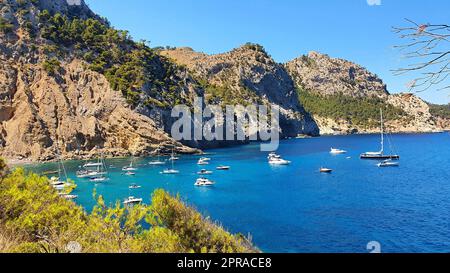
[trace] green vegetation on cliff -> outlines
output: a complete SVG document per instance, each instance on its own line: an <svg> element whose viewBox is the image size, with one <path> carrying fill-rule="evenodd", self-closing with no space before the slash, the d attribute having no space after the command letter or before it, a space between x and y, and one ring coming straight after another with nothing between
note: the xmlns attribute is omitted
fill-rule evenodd
<svg viewBox="0 0 450 273"><path fill-rule="evenodd" d="M445 105L429 104L430 108L430 111L433 116L440 117L446 119L450 119L450 104Z"/></svg>
<svg viewBox="0 0 450 273"><path fill-rule="evenodd" d="M134 253L211 252L253 252L257 251L246 239L239 235L233 235L203 217L196 211L182 202L180 198L171 196L163 190L158 190L153 193L151 206L140 205L125 209L118 201L113 207L106 206L102 196L97 197L97 205L89 215L81 207L72 202L59 197L50 185L48 179L32 173L27 173L22 169L18 169L8 174L3 160L0 161L0 244L0 252L53 253L67 252L66 246L71 242L78 242L82 248L82 252L91 253Z"/></svg>
<svg viewBox="0 0 450 273"><path fill-rule="evenodd" d="M80 19L75 15L71 17L57 13L52 15L46 10L39 13L39 21L42 25L41 30L41 36L54 44L46 45L47 49L53 46L53 50L49 55L65 55L60 52L71 53L89 63L89 69L104 74L114 90L121 91L127 100L132 104L137 104L143 92L152 98L158 106L169 106L177 103L175 93L181 90L181 85L176 73L179 68L161 56L143 42L137 43L132 40L127 31L117 30L109 26L107 22L96 18Z"/></svg>
<svg viewBox="0 0 450 273"><path fill-rule="evenodd" d="M355 125L365 128L373 128L379 126L380 114L380 109L383 109L384 116L386 121L393 120L397 120L403 118L407 118L407 114L403 110L386 103L383 99L373 97L355 98L343 95L342 94L325 96L312 93L304 90L298 89L298 93L300 101L306 110L314 115L322 117L329 118L336 120L345 120L350 122Z"/></svg>

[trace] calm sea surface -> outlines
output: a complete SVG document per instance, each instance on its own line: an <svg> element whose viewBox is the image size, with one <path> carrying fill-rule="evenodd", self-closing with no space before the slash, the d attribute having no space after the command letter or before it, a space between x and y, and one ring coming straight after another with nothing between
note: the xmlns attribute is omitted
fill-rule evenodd
<svg viewBox="0 0 450 273"><path fill-rule="evenodd" d="M152 159L136 159L135 163L139 168L135 177L124 176L120 169L129 163L130 159L107 160L107 165L114 165L117 169L110 169L110 181L96 185L86 180L77 178L74 173L83 162L65 162L70 178L76 181L78 187L73 194L79 195L77 202L89 211L95 203L92 196L94 189L112 203L132 195L143 198L148 203L152 192L158 188L163 188L174 194L178 193L189 203L206 215L220 222L232 232L252 235L254 243L265 252L367 252L366 247L369 241L379 241L384 252L450 252L450 134L396 135L390 137L401 157L400 168L378 168L375 161L361 161L358 154L367 151L377 151L379 147L379 135L313 138L283 141L277 153L293 163L289 166L272 167L267 164L267 153L261 153L257 144L210 151L212 160L210 166L197 166L198 156L182 156L174 167L182 172L178 175L161 175L164 166L153 167L146 164ZM194 186L198 171L203 167L215 172L210 178L218 183L212 188L198 188ZM333 156L328 152L332 146L350 151L345 155ZM47 164L30 167L35 171L54 169L56 165ZM321 166L335 169L333 174L320 174L318 170ZM225 172L215 171L218 165L230 165L232 170ZM128 187L134 182L143 188L130 192Z"/></svg>

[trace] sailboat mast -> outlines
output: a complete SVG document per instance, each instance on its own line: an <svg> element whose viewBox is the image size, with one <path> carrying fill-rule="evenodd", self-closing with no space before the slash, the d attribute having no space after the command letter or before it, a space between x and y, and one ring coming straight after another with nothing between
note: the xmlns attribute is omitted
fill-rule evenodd
<svg viewBox="0 0 450 273"><path fill-rule="evenodd" d="M381 121L381 153L385 152L384 151L384 129L383 112L381 108L380 107Z"/></svg>

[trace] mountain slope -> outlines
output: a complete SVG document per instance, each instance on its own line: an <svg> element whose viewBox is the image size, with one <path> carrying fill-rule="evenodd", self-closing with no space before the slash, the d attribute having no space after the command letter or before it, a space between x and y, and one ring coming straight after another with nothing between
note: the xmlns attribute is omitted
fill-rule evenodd
<svg viewBox="0 0 450 273"><path fill-rule="evenodd" d="M387 91L387 87L379 77L360 66L345 60L332 58L326 55L311 51L307 56L303 56L285 64L286 68L294 80L299 91L300 98L307 110L311 113L318 124L322 134L372 133L379 131L380 108L382 108L385 116L387 130L394 132L433 132L443 130L442 126L436 122L436 118L430 113L430 109L424 101L412 94L398 94L392 95Z"/></svg>
<svg viewBox="0 0 450 273"><path fill-rule="evenodd" d="M175 144L181 152L197 152L173 141L161 128L165 126L154 116L160 116L161 109L181 101L187 101L198 92L189 81L189 75L144 45L133 42L125 32L115 30L88 9L82 1L82 6L69 6L65 0L51 1L13 1L3 1L0 10L3 26L0 33L0 123L0 133L1 155L10 158L28 158L34 160L50 160L59 152L65 157L89 156L101 150L109 156L134 155L145 155L166 144Z"/></svg>
<svg viewBox="0 0 450 273"><path fill-rule="evenodd" d="M161 52L162 55L167 56L179 64L187 66L189 70L204 83L206 99L211 103L228 104L241 104L245 105L250 103L273 104L280 106L280 125L284 137L294 137L300 134L318 135L318 127L299 102L295 86L291 78L283 66L275 62L264 50L260 45L252 44L247 44L229 52L216 55L208 55L196 52L188 48L178 48Z"/></svg>

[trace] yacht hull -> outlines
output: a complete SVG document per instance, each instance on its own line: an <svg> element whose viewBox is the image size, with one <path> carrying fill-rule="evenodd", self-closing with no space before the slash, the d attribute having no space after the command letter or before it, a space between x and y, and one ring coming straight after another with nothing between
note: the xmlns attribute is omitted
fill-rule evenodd
<svg viewBox="0 0 450 273"><path fill-rule="evenodd" d="M396 155L363 155L365 154L361 155L361 159L372 160L389 160L387 159L395 160L399 160L400 158L400 156Z"/></svg>

